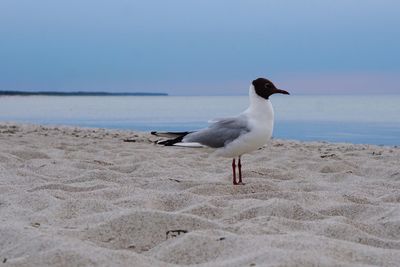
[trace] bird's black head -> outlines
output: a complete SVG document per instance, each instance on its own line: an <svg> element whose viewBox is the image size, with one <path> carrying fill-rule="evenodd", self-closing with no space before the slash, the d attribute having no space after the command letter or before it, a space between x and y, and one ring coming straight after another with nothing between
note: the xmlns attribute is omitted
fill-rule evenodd
<svg viewBox="0 0 400 267"><path fill-rule="evenodd" d="M267 99L273 94L278 93L290 95L289 94L287 91L276 88L274 84L270 81L268 79L262 78L258 78L255 80L253 80L252 84L253 84L256 94L261 97L265 99Z"/></svg>

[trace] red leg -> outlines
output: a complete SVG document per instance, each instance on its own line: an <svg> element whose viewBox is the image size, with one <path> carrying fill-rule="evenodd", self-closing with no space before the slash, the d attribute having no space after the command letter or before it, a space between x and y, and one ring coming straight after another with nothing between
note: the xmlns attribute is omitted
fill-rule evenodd
<svg viewBox="0 0 400 267"><path fill-rule="evenodd" d="M236 181L236 170L235 157L232 161L232 165L233 177L233 185L237 185L238 183Z"/></svg>
<svg viewBox="0 0 400 267"><path fill-rule="evenodd" d="M241 162L241 158L239 155L238 162L239 178L238 184L240 184L244 185L244 182L243 184L242 180L241 165L242 167Z"/></svg>

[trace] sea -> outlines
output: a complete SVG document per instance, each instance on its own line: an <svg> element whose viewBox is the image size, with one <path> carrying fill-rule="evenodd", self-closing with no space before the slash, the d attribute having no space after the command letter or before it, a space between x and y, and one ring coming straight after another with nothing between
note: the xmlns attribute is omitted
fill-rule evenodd
<svg viewBox="0 0 400 267"><path fill-rule="evenodd" d="M49 125L64 125L145 131L191 131L206 127L211 119L233 116L243 111L248 105L248 96L243 96L0 96L0 122L16 122ZM275 115L274 138L307 141L318 141L339 142L396 146L400 145L400 95L292 95L288 96L280 95L275 95L270 98L274 107Z"/></svg>

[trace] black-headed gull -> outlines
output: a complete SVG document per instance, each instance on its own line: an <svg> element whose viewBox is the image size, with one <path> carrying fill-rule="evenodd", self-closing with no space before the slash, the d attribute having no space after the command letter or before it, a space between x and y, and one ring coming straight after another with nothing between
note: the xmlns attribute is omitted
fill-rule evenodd
<svg viewBox="0 0 400 267"><path fill-rule="evenodd" d="M265 145L272 136L274 121L274 113L272 105L269 98L274 93L289 94L287 91L279 89L270 81L264 78L259 78L251 82L249 90L250 106L243 112L235 117L225 118L216 120L207 128L192 132L152 132L153 135L173 138L163 141L159 141L158 144L169 146L204 147L210 147L215 149L215 155L225 157L233 158L232 162L233 182L234 185L243 184L242 180L241 165L241 155L251 152ZM236 166L238 167L239 176L237 182L236 177ZM236 158L238 158L238 164L236 165Z"/></svg>

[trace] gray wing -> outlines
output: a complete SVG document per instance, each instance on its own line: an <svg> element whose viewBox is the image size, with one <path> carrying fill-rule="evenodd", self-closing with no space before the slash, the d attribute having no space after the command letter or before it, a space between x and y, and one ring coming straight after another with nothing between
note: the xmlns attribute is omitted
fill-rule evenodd
<svg viewBox="0 0 400 267"><path fill-rule="evenodd" d="M231 142L240 136L250 131L246 117L242 115L238 117L222 119L210 125L208 128L200 130L196 132L186 135L183 140L185 142L196 142L209 147L216 148L224 147L227 144Z"/></svg>

